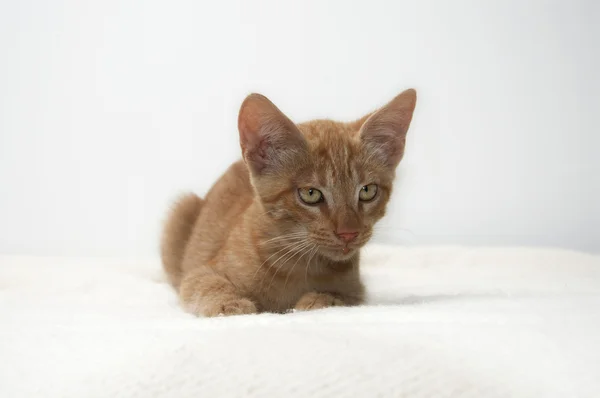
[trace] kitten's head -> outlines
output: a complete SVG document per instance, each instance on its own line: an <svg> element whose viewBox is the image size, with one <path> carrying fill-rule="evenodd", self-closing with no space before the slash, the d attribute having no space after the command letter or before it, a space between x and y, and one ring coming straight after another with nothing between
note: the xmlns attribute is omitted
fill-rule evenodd
<svg viewBox="0 0 600 398"><path fill-rule="evenodd" d="M278 234L304 238L304 248L314 248L322 255L333 260L343 260L349 258L371 238L374 224L384 215L391 191L396 168L403 156L406 136L416 103L416 92L411 89L403 92L379 110L351 123L343 123L326 120L318 120L296 125L265 97L258 94L249 95L241 106L238 123L242 153L250 172L252 183L266 211L266 216L278 221Z"/></svg>

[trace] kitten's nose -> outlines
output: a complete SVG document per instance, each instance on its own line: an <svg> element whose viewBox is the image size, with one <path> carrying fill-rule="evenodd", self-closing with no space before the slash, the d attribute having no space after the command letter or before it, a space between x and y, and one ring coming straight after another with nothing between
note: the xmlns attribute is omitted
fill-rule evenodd
<svg viewBox="0 0 600 398"><path fill-rule="evenodd" d="M343 231L336 231L335 234L343 241L347 243L348 243L354 240L359 234L359 232L355 231L341 230Z"/></svg>

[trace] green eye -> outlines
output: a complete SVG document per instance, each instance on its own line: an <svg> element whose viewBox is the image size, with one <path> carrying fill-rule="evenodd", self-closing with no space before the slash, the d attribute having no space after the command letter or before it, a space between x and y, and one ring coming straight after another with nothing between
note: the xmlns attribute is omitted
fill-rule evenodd
<svg viewBox="0 0 600 398"><path fill-rule="evenodd" d="M322 192L317 189L313 188L299 188L298 191L300 197L303 202L307 204L316 204L323 201L323 196Z"/></svg>
<svg viewBox="0 0 600 398"><path fill-rule="evenodd" d="M378 190L378 188L376 184L368 184L370 185L363 186L360 191L359 194L359 199L362 201L369 201L373 199L376 195Z"/></svg>

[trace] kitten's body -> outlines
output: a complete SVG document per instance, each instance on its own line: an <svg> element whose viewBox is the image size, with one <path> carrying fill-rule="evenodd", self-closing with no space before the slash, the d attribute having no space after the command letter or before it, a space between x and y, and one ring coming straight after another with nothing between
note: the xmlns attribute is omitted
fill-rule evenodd
<svg viewBox="0 0 600 398"><path fill-rule="evenodd" d="M240 110L240 138L245 161L235 162L216 183L203 200L192 194L183 198L176 204L163 232L162 253L164 266L185 307L195 314L208 315L252 313L261 311L282 312L291 309L312 309L335 305L356 305L363 301L364 289L359 277L359 249L370 238L373 224L383 216L391 190L395 166L402 156L404 145L404 135L389 148L384 148L390 132L379 134L386 123L392 123L389 117L366 117L354 123L340 123L324 120L294 125L264 97L250 96ZM297 190L302 187L320 187L324 201L310 205L299 200ZM404 114L400 128L405 135L414 105L414 92L404 92ZM357 189L373 182L377 183L377 197L367 202L361 202L356 195ZM379 130L373 133L365 125Z"/></svg>

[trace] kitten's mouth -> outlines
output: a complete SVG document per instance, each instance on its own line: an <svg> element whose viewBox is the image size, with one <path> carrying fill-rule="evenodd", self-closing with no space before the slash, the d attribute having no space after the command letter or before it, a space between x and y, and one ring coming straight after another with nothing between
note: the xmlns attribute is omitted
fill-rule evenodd
<svg viewBox="0 0 600 398"><path fill-rule="evenodd" d="M344 260L349 258L353 256L360 247L359 245L351 245L345 244L347 245L340 245L322 246L322 254L334 260Z"/></svg>

